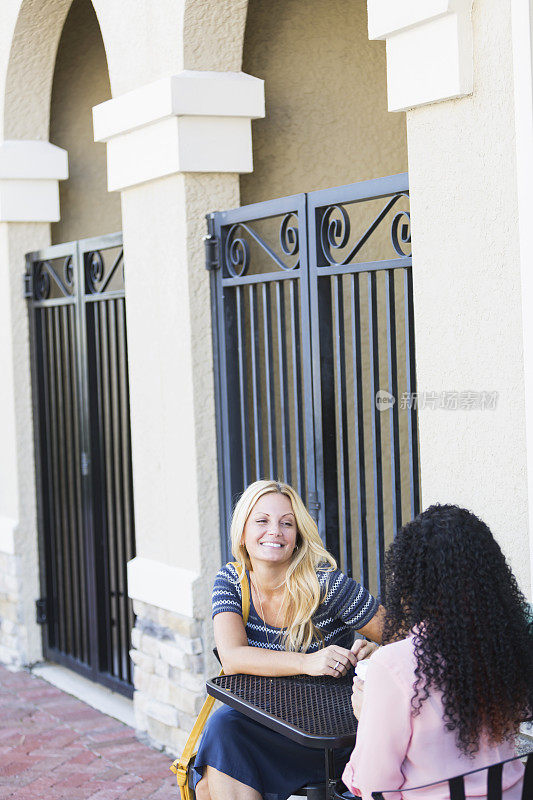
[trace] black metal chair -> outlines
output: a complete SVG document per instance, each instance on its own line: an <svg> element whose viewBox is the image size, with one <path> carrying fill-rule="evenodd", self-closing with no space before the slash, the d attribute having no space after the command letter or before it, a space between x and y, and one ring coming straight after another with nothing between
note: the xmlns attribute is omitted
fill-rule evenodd
<svg viewBox="0 0 533 800"><path fill-rule="evenodd" d="M517 760L527 758L522 790L521 800L533 800L533 750L489 766L467 772L462 775L445 778L432 783L414 787L403 787L403 790L425 789L448 781L450 796L450 800L465 800L464 778L468 775L483 771L487 771L487 800L502 800L502 771L505 764ZM340 781L336 787L333 800L351 800L355 797L345 789L344 785ZM373 800L387 800L387 795L398 791L398 789L372 791Z"/></svg>

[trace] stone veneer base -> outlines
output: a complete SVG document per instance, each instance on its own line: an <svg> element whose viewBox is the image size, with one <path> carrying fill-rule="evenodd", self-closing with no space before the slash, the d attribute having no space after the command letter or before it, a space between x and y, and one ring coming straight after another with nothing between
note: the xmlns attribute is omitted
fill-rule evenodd
<svg viewBox="0 0 533 800"><path fill-rule="evenodd" d="M137 734L142 739L176 757L181 753L205 697L204 653L200 622L142 602L134 600L133 605L136 616L136 623L132 633L132 649L130 653L134 666L134 710Z"/></svg>

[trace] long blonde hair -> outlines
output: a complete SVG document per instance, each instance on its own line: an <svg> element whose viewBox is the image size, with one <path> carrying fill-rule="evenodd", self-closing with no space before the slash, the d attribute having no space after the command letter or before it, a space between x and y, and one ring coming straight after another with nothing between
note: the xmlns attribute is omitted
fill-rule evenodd
<svg viewBox="0 0 533 800"><path fill-rule="evenodd" d="M246 569L250 570L252 565L243 540L244 527L252 509L261 496L274 492L288 496L291 503L297 526L297 544L287 569L285 584L286 613L285 617L286 629L283 639L285 650L306 652L313 640L324 641L312 621L312 617L323 599L316 569L319 565L330 571L336 569L337 565L335 560L324 547L319 535L317 526L308 511L298 493L289 485L271 480L259 480L247 487L236 504L233 515L230 532L233 556L238 565L239 577L243 575Z"/></svg>

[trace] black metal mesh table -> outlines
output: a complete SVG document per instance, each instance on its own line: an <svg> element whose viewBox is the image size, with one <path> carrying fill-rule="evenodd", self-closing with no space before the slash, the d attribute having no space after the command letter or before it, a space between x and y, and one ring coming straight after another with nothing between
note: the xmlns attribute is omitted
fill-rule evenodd
<svg viewBox="0 0 533 800"><path fill-rule="evenodd" d="M353 674L351 670L347 676L339 678L299 676L289 677L270 677L246 675L225 675L209 680L206 685L207 693L252 719L300 744L325 751L326 796L331 796L334 784L333 773L333 749L353 746L356 737L357 721L353 714L351 700Z"/></svg>
<svg viewBox="0 0 533 800"><path fill-rule="evenodd" d="M352 675L338 678L298 676L281 678L245 675L223 675L207 682L208 693L251 718L303 745L321 749L352 746L355 740L357 725L351 706Z"/></svg>

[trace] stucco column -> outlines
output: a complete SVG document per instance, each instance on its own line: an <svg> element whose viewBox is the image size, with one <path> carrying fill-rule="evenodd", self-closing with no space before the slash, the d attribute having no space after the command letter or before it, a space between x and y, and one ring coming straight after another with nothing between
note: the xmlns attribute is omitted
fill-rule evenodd
<svg viewBox="0 0 533 800"><path fill-rule="evenodd" d="M108 188L122 192L136 538L136 557L128 566L128 585L138 619L132 636L137 727L157 743L178 751L190 729L204 693L205 654L211 652L210 587L220 559L210 293L202 239L205 234L205 213L239 205L239 173L252 170L250 119L264 114L263 82L240 73L184 72L104 103L94 109L95 138L108 143Z"/></svg>
<svg viewBox="0 0 533 800"><path fill-rule="evenodd" d="M517 0L512 6L512 28L514 75L514 98L516 129L516 164L518 197L519 231L523 333L527 447L527 466L529 505L529 524L531 591L530 598L533 602L533 327L533 319L531 313L533 302L533 277L531 269L530 246L530 228L533 215L533 197L531 191L533 180L533 81L532 12L530 0Z"/></svg>
<svg viewBox="0 0 533 800"><path fill-rule="evenodd" d="M38 547L35 495L34 447L27 304L23 295L23 279L25 268L25 252L49 245L50 222L59 220L59 202L58 179L67 178L67 153L44 141L5 141L0 143L0 310L0 415L3 423L0 452L0 662L16 665L33 663L42 657L40 628L35 624L35 601L40 595Z"/></svg>
<svg viewBox="0 0 533 800"><path fill-rule="evenodd" d="M504 0L435 0L406 4L369 0L369 27L372 38L386 38L389 76L389 106L392 110L407 109L408 152L413 244L413 268L422 494L424 507L436 501L458 503L471 509L489 524L507 557L524 593L531 593L530 571L522 313L516 160L511 2ZM443 397L442 392L458 392L456 409L435 408L435 403L424 405L424 392ZM430 45L436 59L427 61L431 69L416 71L414 61L423 57ZM483 405L482 392L498 398Z"/></svg>

